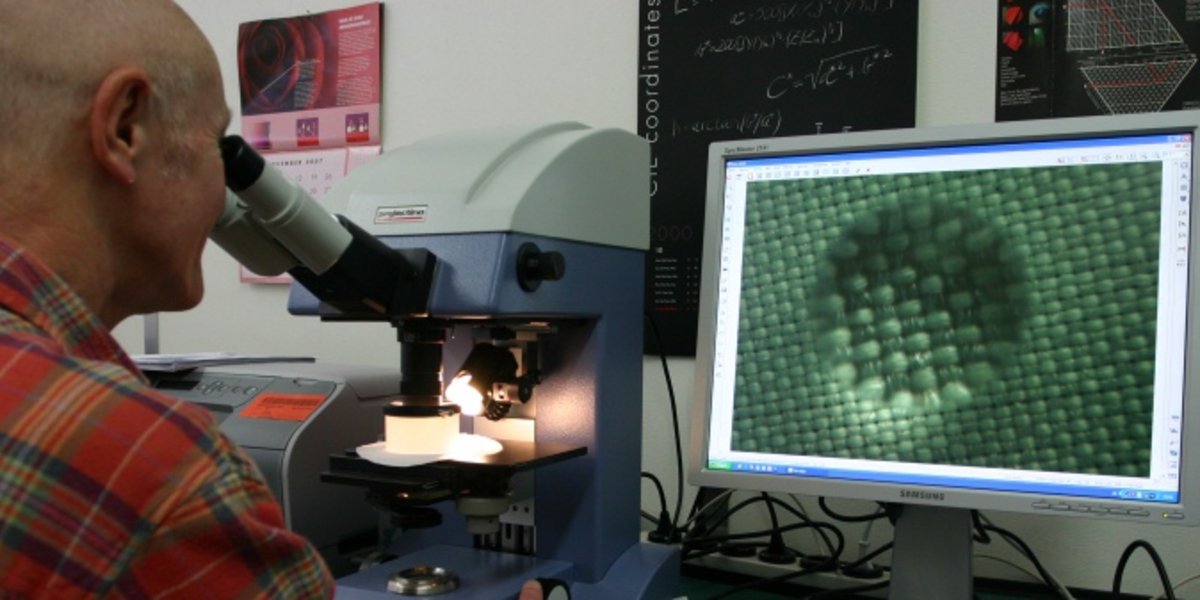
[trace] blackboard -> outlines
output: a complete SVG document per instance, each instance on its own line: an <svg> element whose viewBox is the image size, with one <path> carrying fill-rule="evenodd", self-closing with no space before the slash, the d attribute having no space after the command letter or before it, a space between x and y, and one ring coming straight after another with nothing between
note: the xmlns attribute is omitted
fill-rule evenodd
<svg viewBox="0 0 1200 600"><path fill-rule="evenodd" d="M646 353L694 356L699 296L707 148L715 141L914 126L915 118L917 27L918 0L640 0L638 87L639 133L651 144L651 246L646 265L646 308L662 335L661 349L652 330L647 330Z"/></svg>

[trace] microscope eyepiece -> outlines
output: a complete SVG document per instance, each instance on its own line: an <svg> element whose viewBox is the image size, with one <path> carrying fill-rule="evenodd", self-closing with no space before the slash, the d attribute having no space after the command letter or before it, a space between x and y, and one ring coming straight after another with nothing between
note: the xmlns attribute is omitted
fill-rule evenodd
<svg viewBox="0 0 1200 600"><path fill-rule="evenodd" d="M226 185L235 193L243 191L259 180L265 168L265 161L244 139L237 135L230 135L221 139L219 143L224 166Z"/></svg>
<svg viewBox="0 0 1200 600"><path fill-rule="evenodd" d="M390 317L426 313L436 258L426 249L394 250L344 217L336 217L328 212L299 185L270 164L239 135L229 135L219 141L227 186L237 197L236 201L228 198L215 238L241 262L253 261L256 268L271 271L284 268L319 299L340 312ZM270 242L245 241L242 237L261 238ZM268 255L269 261L260 261L258 254Z"/></svg>

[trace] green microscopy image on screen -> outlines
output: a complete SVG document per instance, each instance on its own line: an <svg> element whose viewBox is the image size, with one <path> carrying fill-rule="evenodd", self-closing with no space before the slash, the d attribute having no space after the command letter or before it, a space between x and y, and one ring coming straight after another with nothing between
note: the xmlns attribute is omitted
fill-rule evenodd
<svg viewBox="0 0 1200 600"><path fill-rule="evenodd" d="M1162 168L1157 162L751 182L748 189L738 343L733 448L744 451L1147 477L1152 411Z"/></svg>

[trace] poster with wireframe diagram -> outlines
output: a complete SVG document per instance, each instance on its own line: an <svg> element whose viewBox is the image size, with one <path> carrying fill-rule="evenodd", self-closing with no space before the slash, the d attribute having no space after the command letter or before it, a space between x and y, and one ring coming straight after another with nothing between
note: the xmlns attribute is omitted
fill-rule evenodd
<svg viewBox="0 0 1200 600"><path fill-rule="evenodd" d="M1200 108L1200 72L1196 69L1200 45L1200 2L1193 0L1067 0L1061 3L1044 0L999 0L998 32L996 120L1135 113Z"/></svg>

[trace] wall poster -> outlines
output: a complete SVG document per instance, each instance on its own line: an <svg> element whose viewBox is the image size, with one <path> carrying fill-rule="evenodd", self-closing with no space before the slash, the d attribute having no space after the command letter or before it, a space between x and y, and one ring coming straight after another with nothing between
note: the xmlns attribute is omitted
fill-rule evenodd
<svg viewBox="0 0 1200 600"><path fill-rule="evenodd" d="M998 121L1054 117L1151 112L1200 108L1200 75L1195 67L1200 46L1200 1L1194 0L999 0L996 117Z"/></svg>
<svg viewBox="0 0 1200 600"><path fill-rule="evenodd" d="M382 6L379 2L321 13L243 23L239 26L237 48L238 78L241 98L242 136L269 161L318 200L353 168L381 152L381 94ZM240 268L241 282L290 284L290 276L263 277Z"/></svg>

